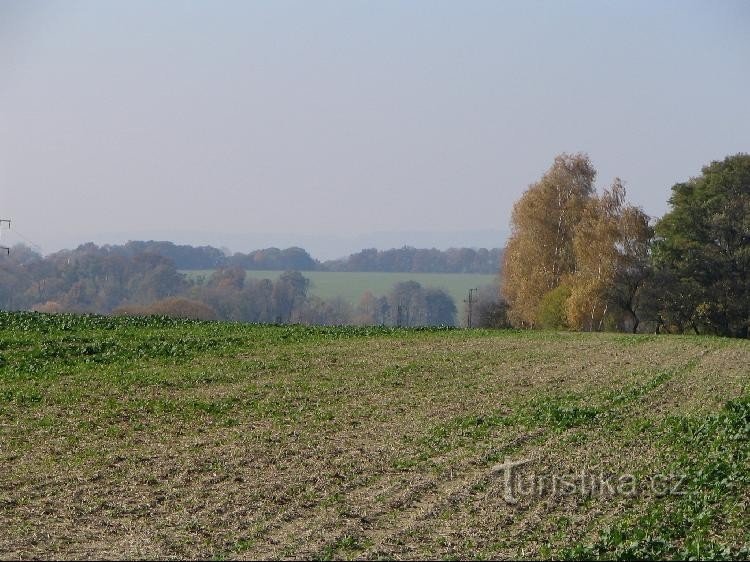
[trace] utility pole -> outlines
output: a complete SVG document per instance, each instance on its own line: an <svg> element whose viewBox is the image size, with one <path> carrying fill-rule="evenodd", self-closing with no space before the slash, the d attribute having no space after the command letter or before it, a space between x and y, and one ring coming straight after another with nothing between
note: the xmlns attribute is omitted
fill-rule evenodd
<svg viewBox="0 0 750 562"><path fill-rule="evenodd" d="M397 306L397 314L396 319L397 327L409 326L409 306L403 304L403 300L400 300Z"/></svg>
<svg viewBox="0 0 750 562"><path fill-rule="evenodd" d="M0 219L0 239L1 237L3 223L7 223L7 226L9 230L11 225L11 220L9 219ZM8 256L11 248L4 246L0 246L0 250L1 250L5 251Z"/></svg>
<svg viewBox="0 0 750 562"><path fill-rule="evenodd" d="M472 328L472 311L473 303L477 300L474 297L474 293L478 292L478 288L469 289L468 297L464 301L467 305L467 328Z"/></svg>

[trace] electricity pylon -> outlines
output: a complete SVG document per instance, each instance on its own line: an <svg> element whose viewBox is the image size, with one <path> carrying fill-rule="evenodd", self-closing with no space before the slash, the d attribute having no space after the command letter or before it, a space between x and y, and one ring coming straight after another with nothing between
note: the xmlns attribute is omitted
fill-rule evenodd
<svg viewBox="0 0 750 562"><path fill-rule="evenodd" d="M478 291L477 287L472 289L469 289L468 298L463 301L467 304L467 328L472 328L472 311L473 305L477 299L472 295Z"/></svg>
<svg viewBox="0 0 750 562"><path fill-rule="evenodd" d="M0 239L1 237L2 231L2 227L3 223L7 223L8 227L9 230L11 225L11 220L9 219L0 219ZM0 250L5 251L8 256L11 248L4 246L0 246Z"/></svg>

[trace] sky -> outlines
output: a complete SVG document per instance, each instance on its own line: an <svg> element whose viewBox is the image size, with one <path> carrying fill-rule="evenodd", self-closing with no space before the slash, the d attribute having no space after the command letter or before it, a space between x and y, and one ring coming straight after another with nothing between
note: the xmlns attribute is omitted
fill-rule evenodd
<svg viewBox="0 0 750 562"><path fill-rule="evenodd" d="M99 243L154 238L247 251L262 246L301 244L319 258L337 257L365 246L503 246L514 201L545 172L559 152L587 152L598 172L597 187L604 188L617 176L624 180L630 200L655 218L666 212L671 185L697 175L704 164L750 149L750 2L604 2L274 1L48 2L0 0L0 217L14 220L2 243L31 242L48 252L91 240Z"/></svg>

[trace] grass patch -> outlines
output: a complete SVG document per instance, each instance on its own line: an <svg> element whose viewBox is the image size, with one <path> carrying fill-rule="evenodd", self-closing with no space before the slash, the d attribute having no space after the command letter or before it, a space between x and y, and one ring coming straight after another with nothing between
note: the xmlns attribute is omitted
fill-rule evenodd
<svg viewBox="0 0 750 562"><path fill-rule="evenodd" d="M678 475L684 486L676 487L662 497L653 499L642 514L623 517L600 532L598 537L592 544L581 544L562 550L561 557L568 559L671 559L684 560L707 559L747 559L750 555L750 530L747 525L747 494L750 482L750 395L728 403L720 413L701 418L678 417L669 419L663 440L674 460L666 466L671 474Z"/></svg>

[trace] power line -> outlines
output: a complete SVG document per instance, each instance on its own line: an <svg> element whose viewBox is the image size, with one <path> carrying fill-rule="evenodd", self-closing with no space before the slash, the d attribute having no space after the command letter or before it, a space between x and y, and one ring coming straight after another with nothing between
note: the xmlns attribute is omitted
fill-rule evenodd
<svg viewBox="0 0 750 562"><path fill-rule="evenodd" d="M32 248L41 253L43 253L43 249L40 245L35 243L22 233L16 228L14 228L13 233L18 236L31 246Z"/></svg>
<svg viewBox="0 0 750 562"><path fill-rule="evenodd" d="M44 252L43 248L21 232L16 228L11 229L11 219L0 219L0 238L2 237L2 233L6 230L21 239L30 247L41 254L45 253ZM5 251L9 256L10 248L6 246L0 246L0 250ZM7 223L7 228L3 228L3 223Z"/></svg>

